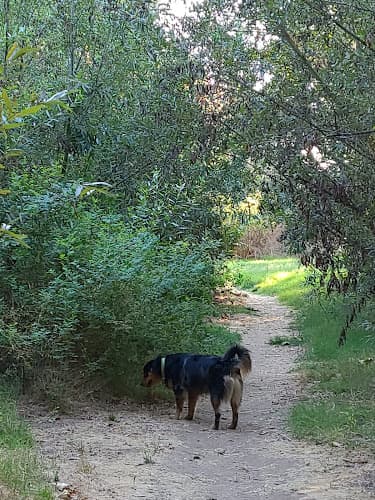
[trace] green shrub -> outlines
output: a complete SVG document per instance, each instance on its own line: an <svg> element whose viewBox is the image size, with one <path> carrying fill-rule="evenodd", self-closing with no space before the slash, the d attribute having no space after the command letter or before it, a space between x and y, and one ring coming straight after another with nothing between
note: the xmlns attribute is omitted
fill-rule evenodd
<svg viewBox="0 0 375 500"><path fill-rule="evenodd" d="M23 215L24 231L28 236L29 249L4 244L0 249L3 272L0 278L0 289L3 293L3 320L0 326L0 365L26 374L29 379L35 369L45 365L56 366L62 371L75 366L80 373L103 378L113 387L132 386L140 377L140 367L147 358L160 352L183 351L222 352L236 337L221 328L212 326L206 319L212 312L212 291L217 283L218 270L216 262L211 256L216 248L216 243L166 242L146 229L135 229L113 210L103 209L95 198L79 203L73 198L74 186L57 183L49 188L48 194L34 192L19 199L19 207Z"/></svg>
<svg viewBox="0 0 375 500"><path fill-rule="evenodd" d="M63 273L55 277L41 293L41 307L45 312L44 316L45 325L55 329L53 336L56 340L53 354L65 358L66 351L84 361L90 371L103 374L113 383L136 372L147 357L159 352L182 350L221 350L226 347L220 344L220 336L213 338L211 343L207 343L207 331L210 327L204 324L204 319L211 311L211 291L214 286L214 264L202 248L182 243L164 245L152 234L145 232L132 232L124 225L119 224L115 232L110 225L98 231L92 245L92 255L84 262L71 254L69 263L65 261Z"/></svg>

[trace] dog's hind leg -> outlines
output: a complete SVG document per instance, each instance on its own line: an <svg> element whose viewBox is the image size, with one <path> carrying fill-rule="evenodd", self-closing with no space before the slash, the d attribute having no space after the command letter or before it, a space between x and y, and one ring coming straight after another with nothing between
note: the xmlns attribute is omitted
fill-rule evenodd
<svg viewBox="0 0 375 500"><path fill-rule="evenodd" d="M235 378L234 380L233 391L230 403L231 403L232 413L232 422L228 428L231 429L236 429L238 422L238 412L241 401L242 400L243 384L242 378Z"/></svg>
<svg viewBox="0 0 375 500"><path fill-rule="evenodd" d="M211 394L211 403L213 407L215 414L215 418L214 429L217 430L219 429L220 418L221 416L220 410L220 406L221 402L219 397L217 395Z"/></svg>
<svg viewBox="0 0 375 500"><path fill-rule="evenodd" d="M186 394L185 393L185 392L181 386L175 386L173 390L174 390L176 405L176 419L180 419L181 414L183 410L184 403Z"/></svg>
<svg viewBox="0 0 375 500"><path fill-rule="evenodd" d="M196 405L199 395L199 393L193 391L188 393L188 415L186 416L186 420L191 420L193 419Z"/></svg>

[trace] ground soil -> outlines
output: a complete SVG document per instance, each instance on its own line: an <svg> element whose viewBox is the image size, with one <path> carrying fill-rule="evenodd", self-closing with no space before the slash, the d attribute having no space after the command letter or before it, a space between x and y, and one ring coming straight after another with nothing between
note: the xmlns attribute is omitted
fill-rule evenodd
<svg viewBox="0 0 375 500"><path fill-rule="evenodd" d="M122 402L103 404L88 404L71 416L56 417L35 407L27 406L24 411L31 424L45 462L49 467L51 478L59 482L56 494L59 498L99 500L104 499L132 500L141 498L151 500L254 500L335 499L358 500L374 498L374 462L362 452L345 450L337 443L327 447L296 441L287 432L286 417L290 407L300 395L301 385L298 374L294 371L296 360L301 353L297 347L269 345L271 336L293 334L292 316L289 310L272 298L242 293L241 302L255 310L253 314L238 314L221 320L230 328L242 333L243 344L251 349L253 361L253 372L245 381L243 402L240 413L239 428L235 431L225 429L231 420L229 408L224 411L220 431L212 430L213 414L208 400L202 399L198 407L195 421L174 420L174 407L169 403L154 403L139 405Z"/></svg>

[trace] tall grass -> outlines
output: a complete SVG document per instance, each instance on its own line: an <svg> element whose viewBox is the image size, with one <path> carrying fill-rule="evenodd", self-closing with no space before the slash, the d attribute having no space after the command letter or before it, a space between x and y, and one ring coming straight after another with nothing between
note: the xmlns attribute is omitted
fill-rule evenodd
<svg viewBox="0 0 375 500"><path fill-rule="evenodd" d="M32 436L27 426L17 415L15 402L13 396L8 389L0 385L0 498L6 500L30 499L37 500L50 500L54 499L52 491L46 483L41 471L41 467L38 458L34 449L34 444Z"/></svg>
<svg viewBox="0 0 375 500"><path fill-rule="evenodd" d="M292 431L296 436L322 442L339 442L348 446L364 446L375 451L375 333L365 327L374 323L373 307L368 307L352 326L346 344L340 349L337 344L338 336L348 310L348 305L342 297L327 298L314 294L305 284L307 270L300 266L297 260L292 258L231 261L229 267L238 286L264 294L275 295L284 303L294 308L296 312L296 324L305 347L305 353L301 366L301 372L306 383L305 399L292 408L289 421Z"/></svg>

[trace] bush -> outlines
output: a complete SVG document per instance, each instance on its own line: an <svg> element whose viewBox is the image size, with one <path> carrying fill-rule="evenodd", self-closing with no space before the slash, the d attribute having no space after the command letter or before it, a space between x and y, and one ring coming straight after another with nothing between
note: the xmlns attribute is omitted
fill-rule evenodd
<svg viewBox="0 0 375 500"><path fill-rule="evenodd" d="M54 354L66 358L66 350L78 359L83 360L90 371L102 373L113 382L123 375L129 376L145 359L159 351L217 349L217 346L206 345L206 329L202 319L210 313L211 290L214 286L214 264L202 247L191 248L187 243L178 243L171 245L162 245L157 237L147 232L133 232L124 225L118 224L115 232L109 224L97 233L92 245L92 255L85 261L80 260L80 255L70 255L69 261L64 263L63 272L54 278L41 294L41 306L46 313L43 317L47 327L55 329L53 336L56 340ZM73 235L64 241L65 248L71 248L69 240Z"/></svg>
<svg viewBox="0 0 375 500"><path fill-rule="evenodd" d="M103 210L92 200L78 206L65 194L69 188L56 185L54 193L50 187L48 200L41 194L23 200L24 231L28 234L30 248L2 248L3 275L0 285L6 299L3 304L4 320L0 328L0 366L21 368L29 378L35 369L51 364L62 369L75 366L80 373L103 378L111 386L117 390L132 386L134 379L139 379L141 366L147 358L161 352L184 351L221 352L235 339L229 332L209 324L205 319L212 311L212 290L218 281L215 261L210 257L214 243L195 244L186 242L164 243L157 236L146 230L134 229L119 216ZM91 203L89 212L84 204Z"/></svg>

